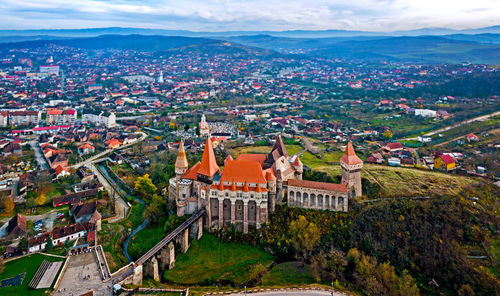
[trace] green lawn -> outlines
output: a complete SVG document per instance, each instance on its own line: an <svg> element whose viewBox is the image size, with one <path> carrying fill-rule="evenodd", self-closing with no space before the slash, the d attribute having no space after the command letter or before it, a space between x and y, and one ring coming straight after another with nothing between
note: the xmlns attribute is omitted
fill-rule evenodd
<svg viewBox="0 0 500 296"><path fill-rule="evenodd" d="M164 279L169 282L182 285L199 284L208 285L219 282L226 284L231 284L240 285L250 281L260 274L264 272L273 261L272 255L256 247L242 244L221 242L215 237L209 234L204 234L200 241L194 240L186 254L179 254L175 263L175 268L164 272Z"/></svg>
<svg viewBox="0 0 500 296"><path fill-rule="evenodd" d="M0 275L0 279L5 279L13 277L26 271L26 274L21 286L12 286L0 288L0 294L5 296L10 295L16 296L17 295L46 295L44 290L33 290L28 287L29 283L32 279L43 260L46 260L51 262L62 261L64 259L50 256L46 256L41 254L34 254L29 256L18 259L5 263L4 270Z"/></svg>
<svg viewBox="0 0 500 296"><path fill-rule="evenodd" d="M311 268L308 264L302 267L301 267L298 262L284 262L276 265L267 273L262 277L261 284L263 286L297 285L310 284L316 283L312 275Z"/></svg>
<svg viewBox="0 0 500 296"><path fill-rule="evenodd" d="M155 225L149 225L145 228L137 233L131 240L129 244L128 251L130 256L134 261L144 254L153 247L164 238L166 234L163 229L165 220L163 220Z"/></svg>

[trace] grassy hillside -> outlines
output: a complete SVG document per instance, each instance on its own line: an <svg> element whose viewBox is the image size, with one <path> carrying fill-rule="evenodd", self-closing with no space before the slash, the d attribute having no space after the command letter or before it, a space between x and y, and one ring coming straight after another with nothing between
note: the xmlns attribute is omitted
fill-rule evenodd
<svg viewBox="0 0 500 296"><path fill-rule="evenodd" d="M240 285L250 281L265 270L273 261L273 257L268 253L258 248L249 245L221 242L211 234L205 234L200 240L193 241L187 253L178 255L175 264L175 268L164 272L164 279L172 283L184 285L220 283Z"/></svg>

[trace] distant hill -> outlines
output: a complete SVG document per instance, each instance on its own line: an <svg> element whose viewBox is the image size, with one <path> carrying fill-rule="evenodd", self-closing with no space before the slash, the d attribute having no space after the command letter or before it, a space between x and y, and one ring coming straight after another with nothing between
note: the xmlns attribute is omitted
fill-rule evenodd
<svg viewBox="0 0 500 296"><path fill-rule="evenodd" d="M275 31L233 31L211 32L196 32L185 30L148 29L142 28L123 28L119 27L99 28L75 29L58 29L36 30L0 30L0 37L5 36L27 36L48 35L58 37L94 37L102 35L118 34L123 35L135 34L146 35L180 36L189 37L204 37L208 38L213 37L248 36L259 35L268 35L278 37L303 38L319 38L342 37L365 36L410 36L433 35L468 34L482 34L487 33L500 34L500 26L493 26L484 28L457 30L442 28L425 28L413 30L384 32L359 31L349 30L297 30Z"/></svg>
<svg viewBox="0 0 500 296"><path fill-rule="evenodd" d="M335 58L346 58L364 61L389 61L431 63L460 63L464 62L494 64L500 64L500 34L480 34L476 35L455 34L442 36L404 36L400 37L368 36L323 38L299 38L277 37L266 35L246 36L228 37L229 40L243 44L282 52L287 51L294 51L315 56Z"/></svg>
<svg viewBox="0 0 500 296"><path fill-rule="evenodd" d="M28 41L0 43L0 49L21 48L32 48L41 47L50 44L86 49L103 49L107 48L157 52L171 52L178 51L197 52L211 54L219 54L223 53L238 54L265 55L269 55L274 53L273 51L257 48L253 48L235 43L212 39L204 38L173 36L143 35L103 35L96 37L55 39L53 40L32 40Z"/></svg>
<svg viewBox="0 0 500 296"><path fill-rule="evenodd" d="M426 63L460 63L465 62L485 64L500 64L500 44L488 44L436 36L419 36L417 37L392 37L384 39L380 39L360 41L346 41L330 45L310 52L311 55L327 57L341 57L354 59L379 61L383 60L392 61Z"/></svg>

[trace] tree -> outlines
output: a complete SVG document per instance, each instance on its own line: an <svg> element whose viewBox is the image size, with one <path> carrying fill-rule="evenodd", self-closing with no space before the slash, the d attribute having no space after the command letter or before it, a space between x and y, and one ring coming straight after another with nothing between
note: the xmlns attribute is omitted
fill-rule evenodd
<svg viewBox="0 0 500 296"><path fill-rule="evenodd" d="M150 174L144 174L142 177L138 177L136 182L135 183L134 189L142 195L148 197L149 197L156 192L157 188L153 183L149 175Z"/></svg>
<svg viewBox="0 0 500 296"><path fill-rule="evenodd" d="M35 198L35 200L36 204L40 206L45 204L46 200L46 198L45 194L41 194L39 195Z"/></svg>
<svg viewBox="0 0 500 296"><path fill-rule="evenodd" d="M150 218L153 223L157 223L165 212L164 208L165 204L165 200L162 197L155 193L152 197L150 203L147 207L145 213L146 217Z"/></svg>
<svg viewBox="0 0 500 296"><path fill-rule="evenodd" d="M53 249L54 245L53 246L53 242L50 236L48 236L46 240L45 250L47 251Z"/></svg>
<svg viewBox="0 0 500 296"><path fill-rule="evenodd" d="M8 196L6 196L1 199L0 207L1 209L1 214L6 216L10 216L12 215L14 211L15 205L12 198Z"/></svg>
<svg viewBox="0 0 500 296"><path fill-rule="evenodd" d="M28 241L26 237L22 237L19 242L18 245L18 249L20 252L24 252L27 251L28 245Z"/></svg>
<svg viewBox="0 0 500 296"><path fill-rule="evenodd" d="M71 244L69 238L67 238L65 242L65 248L66 250L69 249Z"/></svg>
<svg viewBox="0 0 500 296"><path fill-rule="evenodd" d="M393 137L393 134L391 130L388 130L382 134L387 138L390 139Z"/></svg>
<svg viewBox="0 0 500 296"><path fill-rule="evenodd" d="M289 232L291 239L291 244L294 248L296 253L296 257L300 262L303 267L305 261L313 250L318 244L320 240L320 232L317 226L313 223L308 221L304 216L300 215L297 220L295 220L290 223Z"/></svg>
<svg viewBox="0 0 500 296"><path fill-rule="evenodd" d="M321 252L313 256L311 260L312 262L313 272L315 279L319 282L333 282L344 277L344 272L347 265L347 260L344 252L332 248L327 252L321 251Z"/></svg>

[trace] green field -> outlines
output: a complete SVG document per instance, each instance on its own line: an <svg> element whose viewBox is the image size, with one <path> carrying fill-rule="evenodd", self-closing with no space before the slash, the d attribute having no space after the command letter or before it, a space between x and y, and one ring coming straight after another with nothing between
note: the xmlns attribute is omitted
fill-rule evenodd
<svg viewBox="0 0 500 296"><path fill-rule="evenodd" d="M312 275L311 268L308 264L302 267L300 266L299 262L284 262L276 265L267 273L262 277L261 282L261 286L271 286L292 285L296 285L311 284L316 283Z"/></svg>
<svg viewBox="0 0 500 296"><path fill-rule="evenodd" d="M273 262L273 257L268 253L256 247L242 244L221 242L215 237L209 234L205 234L199 241L193 241L187 253L178 255L173 269L165 272L163 277L168 282L176 284L189 285L198 284L209 285L213 283L219 283L239 285L246 283L265 271L268 266Z"/></svg>
<svg viewBox="0 0 500 296"><path fill-rule="evenodd" d="M130 241L128 249L129 254L133 261L137 259L144 254L153 247L165 237L164 226L165 219L161 221L155 225L149 225L145 228L138 232Z"/></svg>
<svg viewBox="0 0 500 296"><path fill-rule="evenodd" d="M367 164L365 162L362 173L362 177L380 188L380 196L385 197L433 196L450 196L458 194L463 188L471 184L479 183L479 180L474 178L427 170L422 170L414 168L395 167ZM326 172L333 176L337 176L341 175L341 169L339 165L334 165L330 166L325 165L315 167L316 170Z"/></svg>
<svg viewBox="0 0 500 296"><path fill-rule="evenodd" d="M241 154L267 154L271 151L272 147L273 146L269 146L265 145L267 146L245 146L233 148L229 151L231 155L235 158L239 156ZM285 145L288 153L290 155L292 155L302 150L303 150L302 146L294 144L295 145Z"/></svg>
<svg viewBox="0 0 500 296"><path fill-rule="evenodd" d="M33 254L28 256L5 263L3 271L0 275L0 279L2 280L13 277L22 273L26 272L22 285L18 286L12 286L0 288L0 294L5 296L10 295L14 296L21 295L46 295L46 294L44 289L36 290L31 289L28 287L29 283L32 279L40 265L45 260L52 262L63 261L63 259L50 256L46 256L41 254Z"/></svg>

